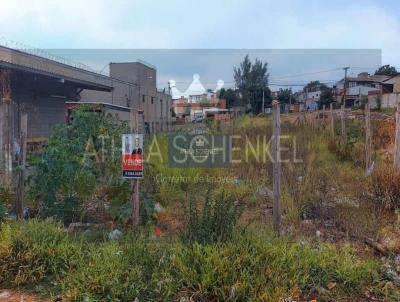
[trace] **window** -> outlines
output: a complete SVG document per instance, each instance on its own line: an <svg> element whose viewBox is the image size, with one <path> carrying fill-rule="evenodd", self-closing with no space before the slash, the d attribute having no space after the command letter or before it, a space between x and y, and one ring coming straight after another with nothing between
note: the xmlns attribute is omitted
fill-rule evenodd
<svg viewBox="0 0 400 302"><path fill-rule="evenodd" d="M145 103L145 95L143 93L142 98L142 102Z"/></svg>
<svg viewBox="0 0 400 302"><path fill-rule="evenodd" d="M151 104L155 103L154 102L154 97L151 97Z"/></svg>

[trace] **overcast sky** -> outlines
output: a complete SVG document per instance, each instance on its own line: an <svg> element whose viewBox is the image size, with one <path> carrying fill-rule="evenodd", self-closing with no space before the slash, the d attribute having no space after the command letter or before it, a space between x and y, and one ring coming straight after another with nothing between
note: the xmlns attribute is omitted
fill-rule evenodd
<svg viewBox="0 0 400 302"><path fill-rule="evenodd" d="M378 63L389 63L400 68L400 1L311 1L270 1L266 0L254 1L249 0L209 1L186 1L84 0L53 1L47 0L2 0L0 12L0 36L38 48L53 49L64 56L80 60L98 69L108 61L135 60L139 52L127 54L111 52L100 57L91 55L84 51L68 51L64 49L98 48L117 49L309 49L373 49L361 62L354 59L358 57L355 50L339 55L335 53L332 58L338 59L327 59L326 52L322 51L312 59L299 57L288 64L289 59L281 58L277 61L267 55L263 56L269 61L271 80L283 77L344 67L349 60L352 68L350 72L356 75L363 67L374 69ZM227 84L231 81L232 66L224 64L225 71L218 73L208 70L199 70L179 60L170 62L163 66L167 52L149 62L157 66L160 86L169 78L175 78L184 85L192 79L190 75L197 72L207 82L215 82L221 77ZM314 74L312 78L327 80L338 77L340 72L330 72ZM284 78L291 84L309 80L309 76ZM205 59L204 66L218 64L218 60L203 53L203 57L213 59L209 61ZM230 52L235 59L242 51ZM272 56L276 58L287 53L283 51ZM378 54L375 50L382 50Z"/></svg>

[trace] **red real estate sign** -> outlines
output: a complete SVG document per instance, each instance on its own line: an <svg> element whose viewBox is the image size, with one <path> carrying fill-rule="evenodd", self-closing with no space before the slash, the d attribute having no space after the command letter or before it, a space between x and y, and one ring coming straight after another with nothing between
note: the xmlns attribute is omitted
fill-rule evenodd
<svg viewBox="0 0 400 302"><path fill-rule="evenodd" d="M122 137L122 169L124 178L143 178L144 159L143 154L143 134L124 134Z"/></svg>

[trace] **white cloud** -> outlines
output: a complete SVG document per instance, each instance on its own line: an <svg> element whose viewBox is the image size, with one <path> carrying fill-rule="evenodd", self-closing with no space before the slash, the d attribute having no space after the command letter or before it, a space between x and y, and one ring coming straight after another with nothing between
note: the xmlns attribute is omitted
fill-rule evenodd
<svg viewBox="0 0 400 302"><path fill-rule="evenodd" d="M400 60L397 53L400 48L400 24L397 12L389 10L379 2L364 1L331 3L324 1L290 1L211 1L173 0L161 2L139 0L129 1L74 0L62 1L40 0L7 0L2 2L0 13L0 28L7 28L6 37L35 46L49 48L201 48L379 48L383 50L383 63L390 63L400 66Z"/></svg>
<svg viewBox="0 0 400 302"><path fill-rule="evenodd" d="M40 0L31 0L28 6L25 0L10 0L3 4L0 13L0 28L8 27L7 38L19 40L23 37L26 42L32 43L36 46L47 48L80 48L116 48L139 47L157 47L161 45L168 48L171 38L168 32L161 27L149 28L134 25L130 26L130 11L135 11L135 2L129 2L129 9L125 10L126 6L120 1L120 6L115 5L111 6L111 2L105 1L87 0L83 1L75 0L62 1ZM123 19L127 21L127 26L118 25ZM150 38L157 37L157 39Z"/></svg>

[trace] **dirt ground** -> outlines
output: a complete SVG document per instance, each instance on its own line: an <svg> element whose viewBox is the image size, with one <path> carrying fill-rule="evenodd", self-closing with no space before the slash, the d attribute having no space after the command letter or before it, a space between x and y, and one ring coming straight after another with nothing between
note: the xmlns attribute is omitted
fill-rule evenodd
<svg viewBox="0 0 400 302"><path fill-rule="evenodd" d="M51 300L46 300L40 299L31 295L31 294L16 292L18 291L6 290L0 290L0 302L6 301L9 302L48 302Z"/></svg>

